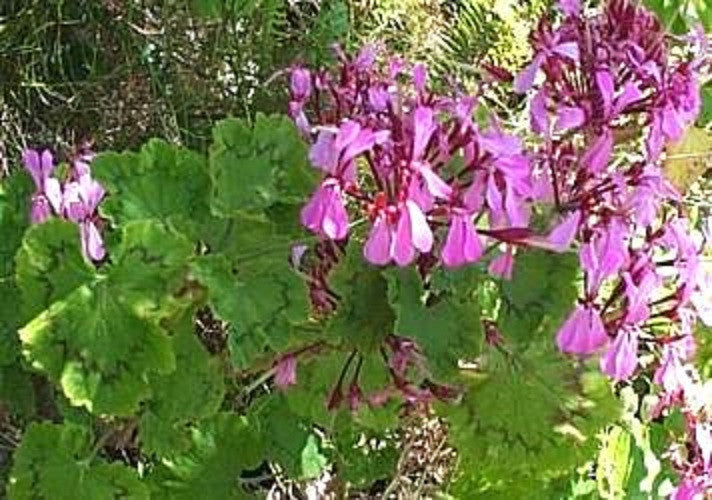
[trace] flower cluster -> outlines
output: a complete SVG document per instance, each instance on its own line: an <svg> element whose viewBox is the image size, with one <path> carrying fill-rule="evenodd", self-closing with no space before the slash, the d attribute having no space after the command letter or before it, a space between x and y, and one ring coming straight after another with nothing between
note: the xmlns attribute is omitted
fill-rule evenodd
<svg viewBox="0 0 712 500"><path fill-rule="evenodd" d="M654 409L654 418L675 408L679 408L684 418L685 430L683 441L672 445L667 454L673 467L682 479L670 497L681 500L703 498L712 490L712 386L709 382L703 383L699 374L691 363L684 362L693 354L694 344L687 338L681 338L665 344L661 361L654 375L654 380L661 388L658 405Z"/></svg>
<svg viewBox="0 0 712 500"><path fill-rule="evenodd" d="M532 36L533 60L513 80L514 91L527 94L530 122L529 147L493 118L485 128L473 120L478 98L456 92L451 95L438 94L428 87L427 68L392 58L383 66L376 64L377 49L369 45L352 58L336 48L339 65L335 72L292 68L290 114L311 144L309 159L324 174L320 185L301 213L302 224L325 239L339 241L348 237L351 218L371 222L363 248L364 257L373 264L406 266L420 259L455 267L479 261L490 247L505 249L487 266L492 275L510 278L517 247L535 246L559 252L566 251L576 240L585 282L582 298L556 335L561 351L585 356L602 350L601 369L616 380L628 379L637 369L639 351L656 346L661 330L672 336L690 336L696 317L709 307L700 291L708 278L699 265L701 247L678 208L680 196L663 175L659 162L665 142L679 140L700 109L698 74L708 62L706 38L698 33L686 40L691 56L672 59L664 31L653 14L629 0L610 0L599 14L584 14L577 2L562 2L559 26L544 18ZM561 216L547 236L536 234L530 224L532 210L551 203Z"/></svg>
<svg viewBox="0 0 712 500"><path fill-rule="evenodd" d="M352 59L337 49L340 65L336 73L295 68L292 73L290 110L302 133L311 141L310 161L324 173L321 184L301 213L303 225L328 240L343 240L349 235L351 218L371 221L362 250L366 259L375 265L424 263L455 267L480 261L490 248L501 247L505 250L488 264L491 275L511 278L516 248L534 246L560 252L576 247L584 275L581 297L555 337L561 352L582 356L600 354L600 369L616 381L629 380L639 369L655 369L654 381L663 389L658 411L680 404L687 419L691 452L674 462L682 477L676 496L689 499L712 489L712 411L697 400L704 391L687 363L695 349L693 330L698 318L712 324L712 272L703 263L704 244L681 209L680 195L664 176L661 167L665 143L680 140L701 109L698 81L711 60L706 38L700 30L685 38L673 57L672 42L654 15L630 0L610 0L599 13L583 13L578 1L561 0L558 24L544 17L532 36L533 60L512 79L497 68L485 68L511 82L516 93L525 94L530 126L525 141L492 118L486 128L472 119L478 102L476 96L436 94L428 87L426 67L392 59L382 68L376 64L376 49L368 46ZM545 205L553 205L560 217L546 237L533 232L530 214Z"/></svg>
<svg viewBox="0 0 712 500"><path fill-rule="evenodd" d="M384 68L375 64L377 49L368 45L353 59L337 49L341 64L337 73L322 71L312 73L300 66L292 70L290 114L312 143L309 155L312 165L323 172L323 180L301 213L302 223L310 230L330 240L344 240L349 233L350 208L372 223L363 248L365 259L376 265L409 265L423 255L435 256L448 268L477 262L489 248L505 242L505 251L490 263L489 269L494 275L511 276L515 243L524 244L534 233L528 228L532 202L538 197L529 159L519 138L504 131L496 120L483 129L472 118L478 101L472 96L461 94L451 96L439 95L428 88L426 67L419 65L409 66L398 58L392 58ZM553 233L556 248L565 249L573 236L572 230ZM315 110L311 123L304 110L308 104Z"/></svg>
<svg viewBox="0 0 712 500"><path fill-rule="evenodd" d="M29 148L23 152L23 164L32 177L35 185L35 192L32 197L30 218L36 224L43 222L52 216L57 216L77 223L80 227L82 251L86 258L96 262L102 260L105 255L103 240L99 229L101 222L96 210L105 193L101 185L91 177L90 164L94 154L87 150L80 150L72 161L68 177L62 184L53 174L55 167L53 155L48 149L41 152Z"/></svg>
<svg viewBox="0 0 712 500"><path fill-rule="evenodd" d="M515 91L528 92L531 129L540 139L531 157L535 167L546 177L550 201L567 211L571 230L576 233L585 286L581 299L558 333L557 340L560 350L584 356L602 350L601 369L617 381L630 378L639 366L639 352L654 349L661 334L688 338L705 300L697 300L707 276L700 264L701 245L678 208L680 195L666 180L660 168L660 157L665 142L679 140L700 109L698 72L706 62L707 46L703 35L696 38L690 59L671 61L665 35L654 14L627 0L610 0L600 15L584 16L575 4L566 3L564 19L556 29L545 19L531 37L536 57L514 80Z"/></svg>

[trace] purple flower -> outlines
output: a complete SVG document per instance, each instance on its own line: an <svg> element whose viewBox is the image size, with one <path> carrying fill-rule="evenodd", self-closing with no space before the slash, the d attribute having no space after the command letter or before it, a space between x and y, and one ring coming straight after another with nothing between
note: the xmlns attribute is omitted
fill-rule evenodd
<svg viewBox="0 0 712 500"><path fill-rule="evenodd" d="M638 362L637 352L638 350L638 330L631 328L623 328L618 332L616 337L600 361L602 371L617 381L626 380L632 376L637 366Z"/></svg>
<svg viewBox="0 0 712 500"><path fill-rule="evenodd" d="M698 485L691 479L686 478L682 481L671 495L671 500L703 500L705 491L702 487Z"/></svg>
<svg viewBox="0 0 712 500"><path fill-rule="evenodd" d="M530 104L530 121L532 130L536 133L548 136L549 132L549 119L546 106L547 100L547 94L546 89L541 89L533 97Z"/></svg>
<svg viewBox="0 0 712 500"><path fill-rule="evenodd" d="M577 42L568 42L558 43L558 36L556 36L549 42L548 46L544 47L536 54L531 63L524 68L515 78L514 83L514 90L518 93L525 93L532 87L537 73L548 56L561 57L577 62L580 56Z"/></svg>
<svg viewBox="0 0 712 500"><path fill-rule="evenodd" d="M30 149L26 149L23 153L23 163L25 167L32 176L37 191L44 191L45 187L45 183L52 173L54 166L53 156L49 150L44 150L40 156L36 150Z"/></svg>
<svg viewBox="0 0 712 500"><path fill-rule="evenodd" d="M336 132L323 129L319 131L316 142L311 147L309 153L309 159L312 165L331 175L335 175L338 161L339 152L334 145L336 136Z"/></svg>
<svg viewBox="0 0 712 500"><path fill-rule="evenodd" d="M607 226L604 226L603 231L594 242L594 249L596 260L596 266L594 274L600 280L617 273L627 261L628 257L627 242L629 231L628 227L621 221L617 219L612 219Z"/></svg>
<svg viewBox="0 0 712 500"><path fill-rule="evenodd" d="M418 205L411 200L407 200L401 210L396 231L396 237L394 243L394 259L397 264L403 266L409 264L412 260L411 249L416 249L424 253L430 252L433 242L433 237L432 232L423 213Z"/></svg>
<svg viewBox="0 0 712 500"><path fill-rule="evenodd" d="M384 265L393 260L398 266L406 266L414 260L417 250L424 253L430 252L433 242L433 235L425 217L420 208L414 201L408 200L399 207L396 215L397 220L393 223L387 212L383 212L377 217L368 239L364 247L364 255L369 262L378 265Z"/></svg>
<svg viewBox="0 0 712 500"><path fill-rule="evenodd" d="M297 381L296 370L296 357L292 354L288 354L283 356L276 362L274 367L275 369L274 382L277 387L281 389L285 389L290 386L295 385Z"/></svg>
<svg viewBox="0 0 712 500"><path fill-rule="evenodd" d="M514 83L514 90L518 93L526 93L533 85L537 73L540 68L542 63L545 59L544 54L539 53L534 58L522 71L515 76Z"/></svg>
<svg viewBox="0 0 712 500"><path fill-rule="evenodd" d="M311 77L310 73L307 69L300 67L296 67L291 71L290 88L292 99L299 101L304 101L308 99L311 93Z"/></svg>
<svg viewBox="0 0 712 500"><path fill-rule="evenodd" d="M95 222L96 218L95 214L98 206L105 194L103 187L97 182L91 178L89 174L80 176L78 181L73 181L65 184L61 210L62 215L80 225L82 248L84 255L91 260L96 261L102 260L105 255L103 240Z"/></svg>
<svg viewBox="0 0 712 500"><path fill-rule="evenodd" d="M357 55L354 61L354 65L359 71L366 72L370 70L374 63L378 52L377 46L372 44L368 44L363 46Z"/></svg>
<svg viewBox="0 0 712 500"><path fill-rule="evenodd" d="M577 17L580 13L581 9L580 0L559 0L558 4L560 9L566 16L573 17Z"/></svg>
<svg viewBox="0 0 712 500"><path fill-rule="evenodd" d="M442 257L444 265L448 267L456 267L475 262L482 256L483 250L481 242L472 222L472 214L460 212L455 212L452 216L449 230L445 244L442 251Z"/></svg>
<svg viewBox="0 0 712 500"><path fill-rule="evenodd" d="M683 365L680 359L680 355L677 348L666 345L663 351L663 355L661 363L654 375L654 382L662 386L665 392L671 395L679 393L689 387L692 382Z"/></svg>
<svg viewBox="0 0 712 500"><path fill-rule="evenodd" d="M579 304L569 316L560 329L557 335L557 344L561 352L584 355L593 353L605 344L608 339L604 325L599 314L590 306L585 307Z"/></svg>
<svg viewBox="0 0 712 500"><path fill-rule="evenodd" d="M628 300L626 310L625 322L629 324L637 324L642 323L650 317L650 309L648 302L654 291L660 285L660 280L654 271L647 271L637 285L628 271L622 274L625 285L625 291Z"/></svg>
<svg viewBox="0 0 712 500"><path fill-rule="evenodd" d="M491 275L499 277L506 280L511 280L513 272L514 261L513 254L513 248L511 245L507 245L506 250L497 257L493 259L488 267L488 271Z"/></svg>
<svg viewBox="0 0 712 500"><path fill-rule="evenodd" d="M335 139L334 144L335 149L342 154L341 163L347 163L372 148L376 143L377 137L371 129L362 127L359 123L350 120L343 123L340 127Z"/></svg>
<svg viewBox="0 0 712 500"><path fill-rule="evenodd" d="M414 162L412 165L416 171L420 174L425 187L429 195L435 197L445 200L449 199L452 193L452 188L439 177L427 164L419 162ZM427 207L430 203L423 204Z"/></svg>
<svg viewBox="0 0 712 500"><path fill-rule="evenodd" d="M425 88L427 83L428 75L426 66L422 64L416 64L413 68L413 81L415 89L421 94L425 92Z"/></svg>
<svg viewBox="0 0 712 500"><path fill-rule="evenodd" d="M337 181L332 178L326 178L315 192L310 200L301 211L301 221L303 225L315 233L324 235L331 239L340 240L345 238L348 232L348 216L341 195L341 189Z"/></svg>
<svg viewBox="0 0 712 500"><path fill-rule="evenodd" d="M82 247L83 254L92 261L101 261L105 256L105 250L102 236L93 221L87 219L81 223L80 228Z"/></svg>
<svg viewBox="0 0 712 500"><path fill-rule="evenodd" d="M34 224L39 224L45 221L52 216L53 212L47 197L41 194L36 194L32 196L31 203L30 221Z"/></svg>
<svg viewBox="0 0 712 500"><path fill-rule="evenodd" d="M77 179L85 175L90 174L90 163L94 160L95 154L89 149L90 145L87 143L81 147L80 151L74 158L72 163L74 170L74 175Z"/></svg>
<svg viewBox="0 0 712 500"><path fill-rule="evenodd" d="M391 260L392 254L392 243L393 237L391 228L389 226L387 214L384 212L377 217L371 230L369 237L364 246L364 255L367 260L373 264L378 265L385 265Z"/></svg>
<svg viewBox="0 0 712 500"><path fill-rule="evenodd" d="M423 155L430 140L437 127L434 118L434 114L432 108L421 106L415 110L413 117L413 144L412 157L419 160Z"/></svg>
<svg viewBox="0 0 712 500"><path fill-rule="evenodd" d="M381 139L381 135L375 134L370 128L363 128L357 121L347 120L337 130L331 129L321 129L315 142L309 152L309 158L311 163L323 172L353 183L356 179L355 167L353 160L358 156L370 150Z"/></svg>
<svg viewBox="0 0 712 500"><path fill-rule="evenodd" d="M293 119L297 127L301 134L305 137L309 137L311 133L311 127L308 119L304 111L302 104L296 101L290 101L288 111L289 116Z"/></svg>
<svg viewBox="0 0 712 500"><path fill-rule="evenodd" d="M40 156L35 150L27 149L23 152L23 164L32 177L35 185L35 192L32 197L31 215L30 215L32 223L42 223L54 213L59 214L62 201L62 193L59 181L51 176L54 166L53 158L50 150L44 150Z"/></svg>
<svg viewBox="0 0 712 500"><path fill-rule="evenodd" d="M385 111L387 107L390 100L390 95L385 87L370 87L368 91L369 104L375 111L380 112Z"/></svg>
<svg viewBox="0 0 712 500"><path fill-rule="evenodd" d="M577 210L568 214L549 234L547 237L547 241L551 244L553 251L562 252L568 249L576 236L581 220L581 212Z"/></svg>
<svg viewBox="0 0 712 500"><path fill-rule="evenodd" d="M555 128L557 131L561 131L580 127L585 121L585 113L581 108L575 107L568 107L564 106L559 108L557 111L557 118Z"/></svg>
<svg viewBox="0 0 712 500"><path fill-rule="evenodd" d="M605 170L611 157L613 146L613 135L610 129L606 127L591 145L581 158L581 162L591 174L598 174Z"/></svg>

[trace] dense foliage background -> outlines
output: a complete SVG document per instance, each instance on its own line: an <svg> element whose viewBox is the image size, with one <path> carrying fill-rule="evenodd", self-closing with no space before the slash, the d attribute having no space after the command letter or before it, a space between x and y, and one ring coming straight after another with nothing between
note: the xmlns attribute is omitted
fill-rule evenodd
<svg viewBox="0 0 712 500"><path fill-rule="evenodd" d="M287 104L286 72L295 61L317 67L334 62L330 46L338 41L350 50L370 41L429 65L434 84L475 89L487 63L515 73L532 56L526 41L539 15L551 7L546 1L464 0L373 0L367 1L207 0L172 1L6 0L0 4L0 302L0 493L18 498L88 498L173 498L308 495L364 496L399 495L503 498L632 497L661 492L676 477L661 456L668 436L681 432L681 416L658 423L643 421L650 381L640 378L611 390L593 366L574 367L560 358L550 338L575 299L576 262L541 252L526 254L511 283L493 282L474 269L441 274L427 291L433 302L421 305L422 286L414 270L375 271L362 262L359 250L339 248L345 257L334 272L332 284L344 304L319 333L310 318L304 285L279 251L296 238L312 242L293 222L298 205L310 192L306 147L283 114ZM59 219L27 230L31 183L18 169L24 147L51 147L60 161L69 162L85 145L107 153L94 163L93 172L112 196L101 211L118 229L106 239L113 261L98 270L84 262L73 225ZM365 390L381 387L379 336L385 325L414 332L429 358L435 378L463 371L466 391L462 404L405 412L393 403L380 411L328 412L323 402L347 371ZM701 225L711 213L711 137L703 132L667 168L685 193L686 208ZM712 10L705 1L648 0L670 31L682 35L698 22L712 29ZM505 348L492 347L474 310L488 310L500 292L512 306L499 316L520 338L507 338ZM275 355L303 349L308 360L299 366L299 385L286 391L274 387ZM481 96L488 111L508 119L525 106L522 99L492 89ZM702 331L697 362L705 377L712 373L712 347ZM712 119L712 83L705 84L698 128L704 130ZM228 165L238 160L254 166L249 182L233 177ZM457 365L462 354L478 359L478 367ZM61 323L67 311L86 319L76 324ZM85 331L102 332L93 339L81 338ZM15 331L23 327L22 348ZM293 173L279 173L286 162Z"/></svg>

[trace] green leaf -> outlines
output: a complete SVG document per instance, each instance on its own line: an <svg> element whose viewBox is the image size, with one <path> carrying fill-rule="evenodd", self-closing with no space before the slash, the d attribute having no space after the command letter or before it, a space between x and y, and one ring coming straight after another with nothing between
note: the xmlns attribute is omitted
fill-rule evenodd
<svg viewBox="0 0 712 500"><path fill-rule="evenodd" d="M337 468L339 477L358 488L367 487L379 480L388 480L393 477L397 463L402 451L396 447L396 440L386 427L378 429L361 427L355 424L348 414L339 414L335 420L333 436L334 446L331 456Z"/></svg>
<svg viewBox="0 0 712 500"><path fill-rule="evenodd" d="M247 419L233 414L220 413L190 430L190 447L187 452L182 453L165 460L157 467L150 477L155 487L154 496L158 498L184 499L191 500L209 495L211 499L225 499L244 498L248 496L241 486L239 478L242 472L255 467L261 462L264 446L261 435L252 430Z"/></svg>
<svg viewBox="0 0 712 500"><path fill-rule="evenodd" d="M242 10L240 7L240 0L190 0L191 9L198 15L205 18L220 18L228 14L233 15L239 14Z"/></svg>
<svg viewBox="0 0 712 500"><path fill-rule="evenodd" d="M192 308L166 328L172 336L176 360L176 369L168 375L153 375L151 386L154 396L147 405L147 411L142 417L139 429L139 436L144 452L165 456L169 455L188 446L187 423L212 416L217 412L223 399L225 391L223 375L218 359L212 359L196 336Z"/></svg>
<svg viewBox="0 0 712 500"><path fill-rule="evenodd" d="M305 145L290 120L284 116L265 116L259 113L252 128L243 120L229 118L218 123L213 130L213 144L210 149L210 169L213 185L211 206L214 212L222 216L230 217L245 211L264 209L278 201L284 203L301 202L314 185L316 174L307 167Z"/></svg>
<svg viewBox="0 0 712 500"><path fill-rule="evenodd" d="M362 353L378 351L385 337L394 333L395 315L388 301L388 284L378 268L367 263L363 257L360 245L352 243L346 248L346 253L332 273L329 282L330 287L340 299L335 315L330 320L327 327L330 335L349 346L359 349Z"/></svg>
<svg viewBox="0 0 712 500"><path fill-rule="evenodd" d="M476 297L465 293L451 293L447 291L429 294L424 290L422 281L414 268L385 270L389 288L388 299L396 313L395 332L399 335L410 337L417 342L427 359L427 365L437 378L448 377L456 373L459 360L471 360L478 354L483 337L480 315L480 308Z"/></svg>
<svg viewBox="0 0 712 500"><path fill-rule="evenodd" d="M44 372L60 386L72 404L84 406L94 414L128 415L134 413L139 403L150 395L149 375L169 373L176 368L171 339L158 322L187 305L174 297L186 271L190 245L183 238L156 223L144 221L126 224L120 247L116 254L116 264L108 268L108 274L97 276L92 283L81 285L68 295L56 302L20 330L24 354L33 367Z"/></svg>
<svg viewBox="0 0 712 500"><path fill-rule="evenodd" d="M0 311L0 366L15 366L19 357L20 352L17 331L22 324L20 311L21 307L20 292L17 288L12 277L9 277L0 281Z"/></svg>
<svg viewBox="0 0 712 500"><path fill-rule="evenodd" d="M132 152L118 153L111 152L100 154L92 163L92 175L100 181L109 194L100 207L102 214L109 218L117 225L133 220L150 219L168 221L191 236L196 232L209 213L208 205L209 179L206 159L197 153L175 146L158 139L152 139L137 153Z"/></svg>
<svg viewBox="0 0 712 500"><path fill-rule="evenodd" d="M461 497L471 497L484 494L517 496L528 491L544 491L551 480L566 477L579 465L591 457L598 443L595 437L600 430L620 416L621 412L607 381L595 367L581 374L555 351L549 341L533 344L521 352L512 350L507 343L502 349L489 348L479 360L479 374L471 379L461 405L441 406L440 411L449 420L451 441L458 451L461 460L453 487L454 495Z"/></svg>
<svg viewBox="0 0 712 500"><path fill-rule="evenodd" d="M95 461L91 455L91 447L90 436L86 428L70 424L31 423L25 432L19 448L14 452L12 469L10 473L8 496L14 499L37 498L49 498L60 500L111 498L149 499L149 491L139 479L135 471L117 463L110 464Z"/></svg>
<svg viewBox="0 0 712 500"><path fill-rule="evenodd" d="M294 328L308 319L309 308L307 290L303 281L290 267L285 254L272 258L268 257L247 261L242 265L238 262L234 267L225 256L210 255L197 258L192 269L194 275L208 290L209 302L217 316L231 324L229 342L233 363L238 370L251 367L255 360L284 351L305 341L304 336L294 337Z"/></svg>
<svg viewBox="0 0 712 500"><path fill-rule="evenodd" d="M707 33L712 32L712 5L706 0L693 0L694 7L696 12L697 16L702 23Z"/></svg>
<svg viewBox="0 0 712 500"><path fill-rule="evenodd" d="M273 394L266 402L255 404L251 411L251 424L254 430L262 434L265 443L266 459L279 464L290 478L301 480L319 477L328 463L319 438L315 435L310 422L291 411L283 396L279 394Z"/></svg>
<svg viewBox="0 0 712 500"><path fill-rule="evenodd" d="M15 255L22 242L23 235L30 222L30 207L33 185L30 176L22 170L17 170L11 175L0 180L0 233L2 237L0 241L0 281L13 274L14 260Z"/></svg>
<svg viewBox="0 0 712 500"><path fill-rule="evenodd" d="M115 264L111 267L107 276L111 286L121 291L122 300L126 305L146 313L148 316L159 317L176 308L181 309L186 299L191 300L189 294L192 290L183 290L189 262L193 255L193 244L182 234L156 221L150 220L128 222L124 225L120 242L113 253L115 257ZM179 291L189 296L185 297L177 295Z"/></svg>
<svg viewBox="0 0 712 500"><path fill-rule="evenodd" d="M19 366L10 364L6 366L0 366L0 411L4 410L20 416L31 416L35 408L35 398L34 389L29 374Z"/></svg>
<svg viewBox="0 0 712 500"><path fill-rule="evenodd" d="M698 120L700 126L704 126L708 124L712 119L712 84L708 83L701 88L702 108Z"/></svg>
<svg viewBox="0 0 712 500"><path fill-rule="evenodd" d="M517 344L525 345L543 338L550 339L575 304L578 292L577 283L579 268L575 254L557 254L536 250L523 252L517 256L512 280L502 282L502 302L498 317L498 326L506 337Z"/></svg>
<svg viewBox="0 0 712 500"><path fill-rule="evenodd" d="M31 227L27 232L16 258L17 284L21 294L23 317L27 322L54 302L66 296L80 285L88 283L95 277L95 270L85 259L82 254L79 228L75 223L58 219L52 219L44 223Z"/></svg>
<svg viewBox="0 0 712 500"><path fill-rule="evenodd" d="M627 484L633 467L632 458L632 438L626 430L619 426L613 426L603 435L601 449L597 458L596 476L598 483L598 490L602 498L622 498L627 489Z"/></svg>
<svg viewBox="0 0 712 500"><path fill-rule="evenodd" d="M33 187L32 182L28 174L22 170L15 170L10 176L0 179L0 236L0 294L0 359L0 366L13 366L19 370L17 363L19 356L19 341L17 335L17 329L22 325L20 295L15 282L15 256L22 243L24 232L29 225L30 199Z"/></svg>
<svg viewBox="0 0 712 500"><path fill-rule="evenodd" d="M312 358L303 360L298 366L297 377L297 385L286 391L285 398L292 412L320 426L329 432L334 431L335 420L342 414L347 414L350 421L362 428L374 429L380 431L386 428L395 426L401 401L398 397L382 407L370 408L366 401L362 401L357 410L353 412L348 408L347 394L349 386L352 382L357 383L365 398L373 393L390 387L392 383L388 369L379 353L363 353L334 351L319 353ZM342 405L331 411L326 408L328 400L341 378Z"/></svg>

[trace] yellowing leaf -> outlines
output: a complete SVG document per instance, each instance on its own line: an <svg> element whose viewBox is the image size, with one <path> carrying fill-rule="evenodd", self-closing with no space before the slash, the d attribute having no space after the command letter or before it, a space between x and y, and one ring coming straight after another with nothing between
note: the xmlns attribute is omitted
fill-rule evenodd
<svg viewBox="0 0 712 500"><path fill-rule="evenodd" d="M663 166L666 175L673 185L683 194L694 181L708 169L712 167L712 133L700 128L691 127L679 142L669 145L667 149L667 156Z"/></svg>

